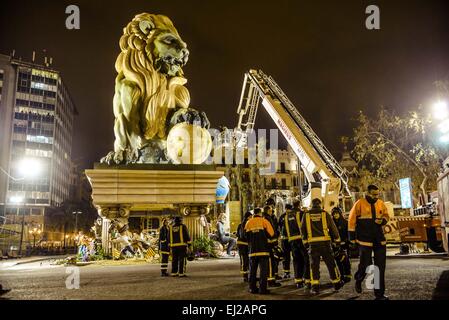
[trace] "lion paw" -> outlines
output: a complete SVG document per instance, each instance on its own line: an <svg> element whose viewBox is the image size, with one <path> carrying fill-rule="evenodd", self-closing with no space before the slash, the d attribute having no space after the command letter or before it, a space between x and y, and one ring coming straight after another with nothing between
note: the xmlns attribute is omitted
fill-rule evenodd
<svg viewBox="0 0 449 320"><path fill-rule="evenodd" d="M111 151L105 157L101 158L100 163L105 163L109 165L118 164L124 163L123 162L124 158L123 151L117 151L119 152Z"/></svg>

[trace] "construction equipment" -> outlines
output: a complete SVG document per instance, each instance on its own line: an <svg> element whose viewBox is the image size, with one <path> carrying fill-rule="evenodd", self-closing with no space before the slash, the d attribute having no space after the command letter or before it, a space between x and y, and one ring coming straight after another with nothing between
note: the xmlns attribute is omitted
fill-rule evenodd
<svg viewBox="0 0 449 320"><path fill-rule="evenodd" d="M271 117L297 156L310 187L302 202L304 207L309 207L312 198L319 195L323 200L324 209L330 211L333 207L338 205L342 197L351 197L347 183L348 179L343 169L309 125L286 95L270 75L268 76L260 70L250 70L245 76L239 105L237 111L239 116L238 125L234 132L236 148L244 148L248 143L248 136L254 133L254 126L259 105L261 104Z"/></svg>

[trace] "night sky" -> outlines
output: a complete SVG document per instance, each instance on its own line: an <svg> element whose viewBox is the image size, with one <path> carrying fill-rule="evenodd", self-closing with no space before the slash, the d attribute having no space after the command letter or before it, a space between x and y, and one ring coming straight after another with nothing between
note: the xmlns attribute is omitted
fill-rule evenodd
<svg viewBox="0 0 449 320"><path fill-rule="evenodd" d="M75 124L73 158L81 163L83 167L89 167L113 148L113 125L112 102L115 75L114 63L119 51L118 43L123 28L137 13L146 12L166 15L171 18L190 51L189 61L184 70L192 100L191 106L206 111L213 127L224 125L233 128L237 123L236 108L239 100L244 72L252 68L260 68L266 73L272 75L328 147L337 157L342 148L338 136L350 134L355 124L352 120L360 109L374 115L381 105L401 111L429 105L436 95L434 80L449 80L449 1L373 1L215 1L130 0L126 1L58 0L21 1L3 0L0 7L0 53L10 54L14 48L17 56L30 62L33 50L37 51L37 61L43 61L43 49L54 59L53 67L61 72L79 111ZM81 11L81 30L67 30L65 26L65 7L70 4L77 4ZM381 30L370 31L365 28L365 9L371 3L380 7ZM275 128L268 115L259 111L257 128Z"/></svg>

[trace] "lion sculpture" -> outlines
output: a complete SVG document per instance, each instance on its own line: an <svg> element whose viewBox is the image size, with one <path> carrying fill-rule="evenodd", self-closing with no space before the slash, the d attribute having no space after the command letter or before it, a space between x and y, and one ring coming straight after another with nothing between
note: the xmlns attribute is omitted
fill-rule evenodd
<svg viewBox="0 0 449 320"><path fill-rule="evenodd" d="M190 101L190 95L188 90L185 86L187 80L183 75L182 67L187 63L189 55L186 43L182 40L170 19L162 15L143 13L137 15L124 29L123 35L120 40L120 46L121 52L116 60L115 67L118 74L115 81L115 94L113 100L113 109L115 118L114 131L115 136L114 149L108 155L101 159L102 163L114 164L143 163L167 163L171 161L167 156L167 136L173 127L182 123L188 126L197 126L207 132L210 125L205 113L189 107Z"/></svg>

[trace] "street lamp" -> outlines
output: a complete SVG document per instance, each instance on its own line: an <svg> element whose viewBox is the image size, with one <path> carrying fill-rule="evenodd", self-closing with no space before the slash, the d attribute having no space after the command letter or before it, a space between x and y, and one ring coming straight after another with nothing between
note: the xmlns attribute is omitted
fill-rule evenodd
<svg viewBox="0 0 449 320"><path fill-rule="evenodd" d="M42 167L41 163L37 159L31 158L23 158L23 159L19 161L18 166L17 168L20 175L25 178L34 178L40 175L41 171L42 171Z"/></svg>
<svg viewBox="0 0 449 320"><path fill-rule="evenodd" d="M75 217L75 232L77 235L78 231L77 227L78 221L77 223L78 219L78 215L83 213L81 212L83 211L73 211L72 213Z"/></svg>
<svg viewBox="0 0 449 320"><path fill-rule="evenodd" d="M36 227L29 231L29 232L33 237L33 248L35 248L35 244L36 236L40 235L42 232L41 230Z"/></svg>
<svg viewBox="0 0 449 320"><path fill-rule="evenodd" d="M443 100L439 100L433 104L433 116L437 121L436 127L437 127L439 131L442 135L439 138L439 142L443 144L448 144L449 142L449 110L447 102Z"/></svg>
<svg viewBox="0 0 449 320"><path fill-rule="evenodd" d="M24 198L20 196L13 196L10 198L10 202L16 205L17 205L17 215L19 215L20 211L20 204L23 204L24 202ZM19 245L19 256L21 256L22 252L23 237L24 229L24 222L25 214L22 215L21 228L21 233Z"/></svg>
<svg viewBox="0 0 449 320"><path fill-rule="evenodd" d="M72 214L75 215L75 235L78 236L78 231L77 227L78 221L78 215L83 213L81 212L83 211L73 211ZM77 249L75 245L75 254L77 251Z"/></svg>
<svg viewBox="0 0 449 320"><path fill-rule="evenodd" d="M435 118L436 119L441 120L445 119L449 116L449 112L447 102L445 101L440 100L436 102L435 102L433 106L433 114Z"/></svg>
<svg viewBox="0 0 449 320"><path fill-rule="evenodd" d="M66 247L66 241L68 240L69 236L70 235L65 235L64 238L64 250Z"/></svg>

